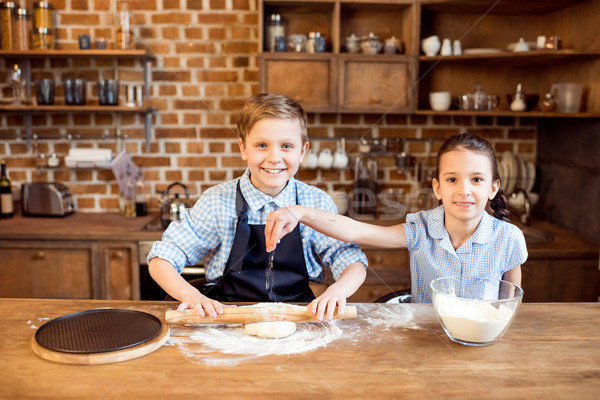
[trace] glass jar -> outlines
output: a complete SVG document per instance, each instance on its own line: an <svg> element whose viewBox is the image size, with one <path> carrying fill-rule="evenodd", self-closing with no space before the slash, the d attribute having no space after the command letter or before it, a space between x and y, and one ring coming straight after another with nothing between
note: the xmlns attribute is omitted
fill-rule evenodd
<svg viewBox="0 0 600 400"><path fill-rule="evenodd" d="M54 9L53 5L45 1L33 2L33 25L34 31L39 28L43 28L54 29L54 21L53 17Z"/></svg>
<svg viewBox="0 0 600 400"><path fill-rule="evenodd" d="M12 13L17 7L16 3L12 2L0 2L0 15L1 37L0 41L2 49L7 50L12 49Z"/></svg>
<svg viewBox="0 0 600 400"><path fill-rule="evenodd" d="M12 16L12 50L29 50L30 46L30 30L28 27L28 22L30 15L26 9L21 8L13 9Z"/></svg>
<svg viewBox="0 0 600 400"><path fill-rule="evenodd" d="M265 34L265 51L270 52L277 51L275 43L278 38L285 38L285 24L280 14L271 14L267 23Z"/></svg>
<svg viewBox="0 0 600 400"><path fill-rule="evenodd" d="M55 47L54 37L53 30L48 28L40 27L42 28L34 28L33 32L32 45L32 49L43 50L47 50L54 49Z"/></svg>
<svg viewBox="0 0 600 400"><path fill-rule="evenodd" d="M292 34L288 36L288 50L292 52L304 52L306 51L306 47L307 35L303 34Z"/></svg>

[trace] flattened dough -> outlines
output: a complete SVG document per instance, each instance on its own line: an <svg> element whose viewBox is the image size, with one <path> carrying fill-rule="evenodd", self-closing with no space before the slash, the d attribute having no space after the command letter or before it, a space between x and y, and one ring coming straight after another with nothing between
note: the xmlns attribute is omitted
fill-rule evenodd
<svg viewBox="0 0 600 400"><path fill-rule="evenodd" d="M276 321L274 322L263 322L248 324L245 325L245 333L248 335L257 336L263 338L282 338L292 335L296 330L296 323L291 321Z"/></svg>

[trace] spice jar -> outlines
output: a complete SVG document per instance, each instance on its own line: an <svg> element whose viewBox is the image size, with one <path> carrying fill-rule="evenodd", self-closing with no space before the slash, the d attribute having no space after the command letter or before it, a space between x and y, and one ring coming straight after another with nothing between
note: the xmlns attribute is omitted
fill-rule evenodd
<svg viewBox="0 0 600 400"><path fill-rule="evenodd" d="M7 50L12 49L12 11L16 9L17 7L16 3L12 2L0 2L0 20L1 32L0 30L1 37L0 41L2 49Z"/></svg>
<svg viewBox="0 0 600 400"><path fill-rule="evenodd" d="M33 2L33 25L34 31L39 28L43 28L54 29L54 21L53 19L54 9L53 5L45 1Z"/></svg>
<svg viewBox="0 0 600 400"><path fill-rule="evenodd" d="M33 32L32 45L33 49L41 50L45 50L54 49L55 45L54 39L53 30L48 28L41 27L39 28L34 28Z"/></svg>
<svg viewBox="0 0 600 400"><path fill-rule="evenodd" d="M21 8L13 9L12 16L12 50L29 50L30 46L30 31L28 27L28 20L30 16L26 9Z"/></svg>

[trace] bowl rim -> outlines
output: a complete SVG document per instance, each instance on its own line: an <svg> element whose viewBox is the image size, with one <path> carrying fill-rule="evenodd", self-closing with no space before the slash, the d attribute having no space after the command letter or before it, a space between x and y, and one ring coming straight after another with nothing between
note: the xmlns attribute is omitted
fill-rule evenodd
<svg viewBox="0 0 600 400"><path fill-rule="evenodd" d="M513 286L517 288L517 294L509 298L503 299L471 299L463 297L456 296L457 299L461 299L473 301L486 302L500 303L505 302L511 302L517 300L522 301L524 291L522 287L512 282L505 280L496 278L473 276L475 275L462 274L457 275L453 275L441 277L436 278L430 281L429 286L432 293L432 301L433 299L433 293L444 295L450 295L440 291L433 286L434 282L438 282L444 280L458 278L468 278L482 280L495 281L500 282L504 282Z"/></svg>

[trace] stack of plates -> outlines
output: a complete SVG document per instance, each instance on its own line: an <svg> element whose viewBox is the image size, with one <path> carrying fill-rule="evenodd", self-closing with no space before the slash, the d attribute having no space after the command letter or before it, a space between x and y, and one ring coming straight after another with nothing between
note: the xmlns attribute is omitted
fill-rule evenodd
<svg viewBox="0 0 600 400"><path fill-rule="evenodd" d="M501 180L501 186L506 195L509 196L518 189L524 189L527 193L531 192L535 183L536 175L536 169L534 163L530 162L519 156L506 151L502 156L502 161L498 162L498 168Z"/></svg>

